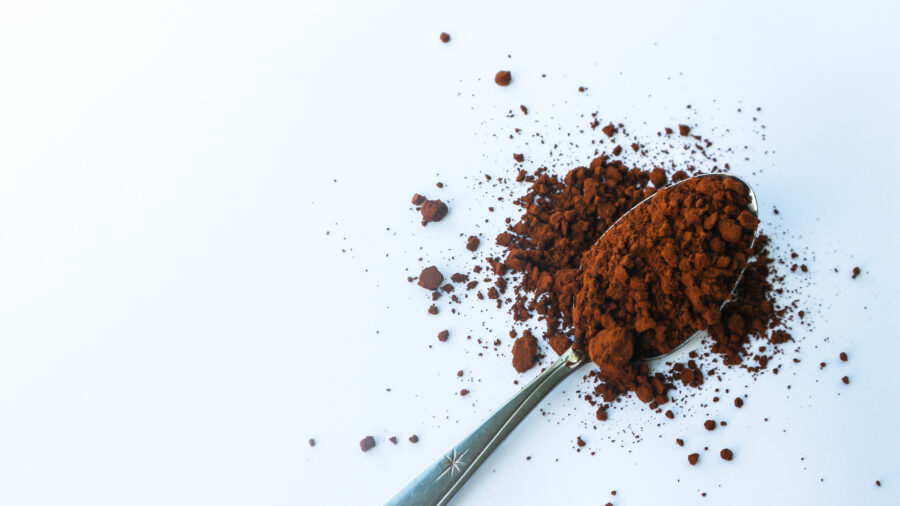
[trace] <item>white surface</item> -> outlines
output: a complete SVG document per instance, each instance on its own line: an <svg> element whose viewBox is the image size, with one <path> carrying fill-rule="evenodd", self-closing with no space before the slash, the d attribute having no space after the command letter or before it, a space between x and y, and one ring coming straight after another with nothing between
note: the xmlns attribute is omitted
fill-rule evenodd
<svg viewBox="0 0 900 506"><path fill-rule="evenodd" d="M649 133L684 116L684 104L694 103L701 126L748 125L733 109L762 105L767 141L737 128L729 139L771 151L735 168L739 175L765 169L752 179L765 210L777 204L783 226L817 254L810 265L817 283L808 293L822 313L801 344L801 362L753 383L739 373L724 379L750 396L743 411L717 405L668 422L644 409L621 409L596 432L582 426L592 415L580 402L567 405L577 378L545 404L552 417L531 416L458 496L458 504L659 504L898 504L897 361L900 343L896 322L900 108L898 9L894 2L648 2L594 2L564 7L554 2L473 3L206 2L4 2L0 6L0 504L373 504L381 502L515 390L506 354L478 356L465 334L491 341L509 331L504 313L430 317L423 292L404 280L420 255L451 272L466 265L459 233L496 234L501 220L479 224L488 202L468 188L482 174L509 171L513 144L490 134L507 131L504 113L524 102L544 121L554 114L567 129L580 124L576 114L594 111ZM453 213L439 226L419 227L406 202L414 191L449 198ZM612 444L603 434L643 427L643 443ZM693 469L674 437L711 449ZM700 426L706 412L726 418L730 427L706 435ZM515 84L504 90L490 83L494 71L511 68ZM356 443L370 433L379 440L376 449L363 455ZM584 435L597 457L571 449L576 435ZM714 454L724 445L735 449L736 460L726 465ZM427 348L444 327L454 333L449 344ZM849 282L848 270L858 263L867 274ZM436 38L445 29L454 39L444 47ZM851 352L849 364L836 362L840 350ZM473 391L465 400L453 394L464 386ZM693 401L709 403L709 387Z"/></svg>

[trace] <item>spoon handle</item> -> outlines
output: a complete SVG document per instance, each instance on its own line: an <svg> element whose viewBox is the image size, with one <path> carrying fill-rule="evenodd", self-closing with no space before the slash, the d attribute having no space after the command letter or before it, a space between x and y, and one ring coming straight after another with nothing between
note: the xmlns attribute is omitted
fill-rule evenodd
<svg viewBox="0 0 900 506"><path fill-rule="evenodd" d="M540 401L561 382L585 362L571 347L548 368L530 382L471 433L415 477L385 504L393 506L427 506L447 504L474 472Z"/></svg>

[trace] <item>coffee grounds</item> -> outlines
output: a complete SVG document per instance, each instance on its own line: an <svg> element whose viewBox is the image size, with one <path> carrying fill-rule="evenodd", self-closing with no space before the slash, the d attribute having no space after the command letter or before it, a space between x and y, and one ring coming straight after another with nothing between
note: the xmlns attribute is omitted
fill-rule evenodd
<svg viewBox="0 0 900 506"><path fill-rule="evenodd" d="M398 444L398 438L395 436L393 436L389 438L389 440L390 442L395 445Z"/></svg>
<svg viewBox="0 0 900 506"><path fill-rule="evenodd" d="M622 391L635 390L642 401L664 403L666 384L647 377L633 361L668 353L688 337L719 322L721 304L728 299L738 277L752 253L750 245L759 220L746 209L750 199L746 186L731 178L710 176L694 179L656 194L650 202L637 208L605 234L582 259L581 288L576 295L573 313L577 348L587 351L592 361L600 365L600 375L611 388ZM728 326L743 326L736 315Z"/></svg>
<svg viewBox="0 0 900 506"><path fill-rule="evenodd" d="M840 360L845 362L848 361L848 356L846 352L841 352L839 356Z"/></svg>
<svg viewBox="0 0 900 506"><path fill-rule="evenodd" d="M419 276L418 285L429 290L437 290L441 285L444 279L443 274L434 266L429 266L422 270Z"/></svg>
<svg viewBox="0 0 900 506"><path fill-rule="evenodd" d="M511 71L498 71L495 76L495 83L500 86L508 86L511 81Z"/></svg>
<svg viewBox="0 0 900 506"><path fill-rule="evenodd" d="M426 197L417 193L412 196L411 201L413 205L418 206L422 205L427 199Z"/></svg>
<svg viewBox="0 0 900 506"><path fill-rule="evenodd" d="M316 442L315 439L311 438L310 438L308 442L309 446L312 447L316 446Z"/></svg>
<svg viewBox="0 0 900 506"><path fill-rule="evenodd" d="M855 279L861 274L861 270L860 267L854 267L852 271L851 279Z"/></svg>
<svg viewBox="0 0 900 506"><path fill-rule="evenodd" d="M441 42L446 43L448 43L451 39L450 35L448 33L444 32L443 31L440 35L440 38Z"/></svg>
<svg viewBox="0 0 900 506"><path fill-rule="evenodd" d="M361 440L360 443L361 451L366 452L370 450L376 446L375 440L373 436L367 436Z"/></svg>
<svg viewBox="0 0 900 506"><path fill-rule="evenodd" d="M720 455L723 460L727 461L731 461L733 458L733 453L731 449L725 448L720 451Z"/></svg>
<svg viewBox="0 0 900 506"><path fill-rule="evenodd" d="M693 466L696 465L699 460L700 455L697 453L693 453L689 455L688 454L688 459L689 463Z"/></svg>
<svg viewBox="0 0 900 506"><path fill-rule="evenodd" d="M849 384L850 382L850 380L848 376L845 376L841 378L841 381L845 384Z"/></svg>
<svg viewBox="0 0 900 506"><path fill-rule="evenodd" d="M429 223L441 221L448 213L448 207L440 200L425 200L421 205L422 225L425 226Z"/></svg>
<svg viewBox="0 0 900 506"><path fill-rule="evenodd" d="M439 332L437 337L439 341L444 342L448 341L449 335L449 331L447 330L442 330L444 331Z"/></svg>
<svg viewBox="0 0 900 506"><path fill-rule="evenodd" d="M743 399L739 398L735 398L734 401L734 403L735 407L740 408L742 407L744 403Z"/></svg>
<svg viewBox="0 0 900 506"><path fill-rule="evenodd" d="M526 330L521 337L517 338L513 345L512 352L513 357L512 362L515 369L521 374L534 366L539 349L537 340L530 330Z"/></svg>
<svg viewBox="0 0 900 506"><path fill-rule="evenodd" d="M715 429L717 425L715 421L713 420L706 420L704 423L704 428L705 426L706 430L711 431Z"/></svg>
<svg viewBox="0 0 900 506"><path fill-rule="evenodd" d="M413 435L409 437L409 441L412 443L417 443L419 442L419 438L417 435Z"/></svg>
<svg viewBox="0 0 900 506"><path fill-rule="evenodd" d="M478 248L480 244L480 239L476 236L469 236L467 240L466 249L474 253Z"/></svg>

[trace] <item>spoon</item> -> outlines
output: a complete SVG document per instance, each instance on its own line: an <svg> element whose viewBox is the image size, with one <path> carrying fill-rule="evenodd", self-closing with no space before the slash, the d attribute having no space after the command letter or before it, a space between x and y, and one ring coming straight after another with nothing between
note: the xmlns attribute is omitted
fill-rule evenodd
<svg viewBox="0 0 900 506"><path fill-rule="evenodd" d="M540 401L565 379L590 360L573 348L568 349L549 367L531 381L472 432L416 476L385 504L392 506L431 506L446 505L487 458ZM703 174L684 180L669 187L673 187L694 179L713 176L736 179L748 189L750 200L748 210L758 217L758 203L753 189L743 180L735 176L724 174ZM644 358L638 361L652 361L666 357L682 349L706 331L697 331L666 354ZM652 200L652 195L632 207L607 229L606 233L635 209ZM732 295L739 284L745 269L737 277ZM722 308L729 301L722 302Z"/></svg>

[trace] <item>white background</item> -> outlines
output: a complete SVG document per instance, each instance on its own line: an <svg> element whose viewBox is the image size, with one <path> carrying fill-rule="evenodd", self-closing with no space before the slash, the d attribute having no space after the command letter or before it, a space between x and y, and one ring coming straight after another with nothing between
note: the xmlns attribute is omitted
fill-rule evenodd
<svg viewBox="0 0 900 506"><path fill-rule="evenodd" d="M52 2L3 0L0 4L0 503L9 505L236 504L379 504L517 389L508 359L508 316L473 304L462 317L426 315L427 294L404 279L421 267L419 256L448 273L470 266L459 234L496 235L502 215L483 223L491 191L471 189L484 172L508 176L512 168L507 111L527 103L536 121L559 122L558 139L586 124L577 114L596 111L648 135L683 118L693 103L692 123L756 154L734 168L754 183L767 222L777 223L776 243L815 251L805 297L815 325L798 333L801 364L784 363L781 375L725 374L723 384L749 396L745 409L710 404L712 381L671 421L636 406L615 409L609 422L591 430L591 410L571 394L581 383L574 377L545 402L549 415L529 417L457 497L458 504L660 504L898 504L897 360L900 344L897 320L900 98L900 10L890 1L639 2L439 2ZM422 229L407 202L414 191L449 200L452 210L445 222ZM490 79L502 67L514 71L513 86L499 89ZM505 344L481 357L467 335ZM707 434L700 425L708 415L729 421L727 429ZM766 141L746 112L761 105ZM686 454L708 444L698 467L687 466ZM357 442L371 433L379 445L364 455ZM726 464L715 455L725 445L735 450L736 460ZM592 150L584 145L567 156L586 164ZM596 456L572 448L579 434ZM453 334L445 345L433 337L445 327ZM865 268L860 280L848 280L853 265ZM442 30L454 36L447 46L437 40ZM852 356L845 365L835 359L843 349Z"/></svg>

